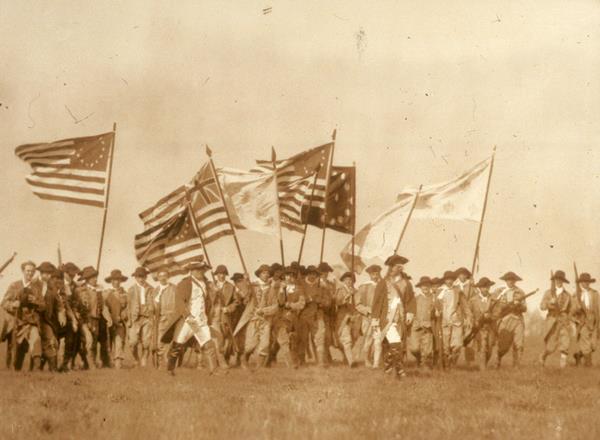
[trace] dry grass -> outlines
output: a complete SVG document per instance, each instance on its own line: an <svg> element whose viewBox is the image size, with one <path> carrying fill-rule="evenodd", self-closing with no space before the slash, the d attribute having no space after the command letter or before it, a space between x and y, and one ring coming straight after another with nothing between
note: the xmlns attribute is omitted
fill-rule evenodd
<svg viewBox="0 0 600 440"><path fill-rule="evenodd" d="M326 370L310 367L296 371L277 368L250 373L234 369L226 375L211 377L204 371L182 368L174 379L154 370L100 370L62 375L0 372L2 420L0 426L0 438L109 438L113 439L150 438L481 438L507 439L512 438L600 438L600 368L559 370L529 366L516 370L508 368L480 373L461 369L450 372L435 372L418 376L416 372L401 382L392 381L382 374L361 368L353 370L337 366ZM532 363L533 351L525 362Z"/></svg>

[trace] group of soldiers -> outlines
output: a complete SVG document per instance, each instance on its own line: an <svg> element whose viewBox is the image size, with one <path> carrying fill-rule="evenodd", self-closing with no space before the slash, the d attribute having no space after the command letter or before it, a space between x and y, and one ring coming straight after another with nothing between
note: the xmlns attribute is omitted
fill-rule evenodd
<svg viewBox="0 0 600 440"><path fill-rule="evenodd" d="M149 364L174 374L188 350L196 355L198 366L215 373L234 367L250 368L251 362L259 368L283 363L290 368L299 368L311 361L322 367L331 365L334 351L340 352L345 364L352 368L360 362L369 368L382 369L395 378L402 378L410 354L419 368L453 368L463 353L467 364L476 362L480 369L486 369L494 354L496 366L500 367L503 356L511 350L514 367L519 365L524 346L526 299L537 291L526 294L516 285L522 279L511 271L499 278L505 285L493 290L495 283L485 276L475 283L469 270L463 267L434 278L423 276L414 286L403 268L409 259L395 254L385 260L386 274L378 264L365 268L370 280L357 287L355 274L347 271L337 281L332 278L333 269L326 262L306 267L294 262L288 268L276 263L258 267L253 282L248 274L234 273L231 277L226 266L220 265L213 270L202 258L186 266L187 275L176 284L171 283L169 271L161 270L153 274L155 285L149 284L149 271L139 266L131 275L133 282L127 290L122 286L129 278L116 268L105 278L107 289L98 283L98 273L91 265L81 269L71 262L56 267L49 261L36 266L31 260L21 264L22 279L10 284L1 304L8 316L3 325L1 339L7 343L7 366L20 371L28 354L31 368L65 372L73 368L122 368L126 352L130 350L136 366L145 367ZM576 345L574 356L577 364L589 365L599 331L600 303L598 292L589 287L596 281L586 272L577 278L575 292L566 291L568 281L563 270L552 273L551 287L544 295L540 306L547 314L544 335L545 349L538 360L543 365L550 354L560 349L560 367L566 367L570 347Z"/></svg>

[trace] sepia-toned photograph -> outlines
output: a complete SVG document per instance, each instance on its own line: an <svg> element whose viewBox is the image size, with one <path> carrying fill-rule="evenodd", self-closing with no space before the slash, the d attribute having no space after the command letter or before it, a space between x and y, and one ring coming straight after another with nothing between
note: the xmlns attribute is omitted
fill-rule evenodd
<svg viewBox="0 0 600 440"><path fill-rule="evenodd" d="M0 185L4 206L0 220L0 439L600 439L600 251L600 2L456 0L304 1L118 0L0 0Z"/></svg>

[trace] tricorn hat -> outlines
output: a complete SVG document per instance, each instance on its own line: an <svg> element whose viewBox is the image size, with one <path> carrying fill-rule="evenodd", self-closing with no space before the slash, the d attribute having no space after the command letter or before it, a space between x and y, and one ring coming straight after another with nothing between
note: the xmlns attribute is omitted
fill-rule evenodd
<svg viewBox="0 0 600 440"><path fill-rule="evenodd" d="M54 278L58 280L62 280L64 277L64 271L60 269L57 268L52 274L52 278Z"/></svg>
<svg viewBox="0 0 600 440"><path fill-rule="evenodd" d="M86 266L80 271L79 275L80 279L85 280L98 276L98 271L96 271L94 267L90 266Z"/></svg>
<svg viewBox="0 0 600 440"><path fill-rule="evenodd" d="M317 267L313 265L309 265L305 270L305 275L307 275L311 273L313 273L317 275L319 274L319 271Z"/></svg>
<svg viewBox="0 0 600 440"><path fill-rule="evenodd" d="M431 279L431 284L434 285L439 285L443 283L443 279L442 281L439 277L435 277Z"/></svg>
<svg viewBox="0 0 600 440"><path fill-rule="evenodd" d="M596 281L596 279L592 278L590 274L588 273L582 273L577 280L578 283L586 282L587 283L595 283Z"/></svg>
<svg viewBox="0 0 600 440"><path fill-rule="evenodd" d="M482 277L475 285L475 287L480 287L478 288L485 287L490 287L496 283L490 280L490 279L486 277Z"/></svg>
<svg viewBox="0 0 600 440"><path fill-rule="evenodd" d="M289 265L291 266L289 266L285 267L284 271L284 275L297 275L300 268Z"/></svg>
<svg viewBox="0 0 600 440"><path fill-rule="evenodd" d="M459 267L455 272L455 273L457 277L461 274L465 274L466 276L470 278L472 275L470 271L465 267Z"/></svg>
<svg viewBox="0 0 600 440"><path fill-rule="evenodd" d="M196 270L206 271L212 268L209 265L202 259L201 260L190 262L186 267L187 271Z"/></svg>
<svg viewBox="0 0 600 440"><path fill-rule="evenodd" d="M223 274L227 276L229 274L228 270L226 266L221 264L222 265L218 265L214 271L214 274Z"/></svg>
<svg viewBox="0 0 600 440"><path fill-rule="evenodd" d="M241 280L244 279L244 275L240 273L234 273L232 277L231 278L232 281L236 282Z"/></svg>
<svg viewBox="0 0 600 440"><path fill-rule="evenodd" d="M333 272L333 270L331 266L326 262L321 262L318 266L318 271L321 273L329 273Z"/></svg>
<svg viewBox="0 0 600 440"><path fill-rule="evenodd" d="M395 254L386 259L385 261L385 265L388 266L393 266L397 264L404 264L408 263L408 259L402 256Z"/></svg>
<svg viewBox="0 0 600 440"><path fill-rule="evenodd" d="M65 272L71 276L73 276L79 273L81 269L76 265L72 262L68 262L62 265L61 265L59 269L64 272Z"/></svg>
<svg viewBox="0 0 600 440"><path fill-rule="evenodd" d="M284 270L284 266L279 263L275 262L276 263L271 264L270 269L272 274L273 274L277 272L281 272Z"/></svg>
<svg viewBox="0 0 600 440"><path fill-rule="evenodd" d="M263 264L254 272L257 277L259 277L262 272L267 271L271 276L272 274L272 270L270 266L266 264Z"/></svg>
<svg viewBox="0 0 600 440"><path fill-rule="evenodd" d="M36 269L41 273L52 273L58 269L51 263L46 261L40 264Z"/></svg>
<svg viewBox="0 0 600 440"><path fill-rule="evenodd" d="M347 278L351 278L354 283L356 280L355 274L351 272L347 271L349 272L345 272L340 278L340 282L341 280L342 282Z"/></svg>
<svg viewBox="0 0 600 440"><path fill-rule="evenodd" d="M454 281L455 279L456 281L456 273L453 271L445 271L442 277L442 280L450 279Z"/></svg>
<svg viewBox="0 0 600 440"><path fill-rule="evenodd" d="M114 280L118 280L122 282L126 281L129 278L122 274L121 270L117 269L113 269L115 270L112 270L109 277L105 278L105 281L109 283L113 281Z"/></svg>
<svg viewBox="0 0 600 440"><path fill-rule="evenodd" d="M569 282L566 277L565 272L561 270L556 270L558 271L554 272L552 279L555 280L560 280L568 284Z"/></svg>
<svg viewBox="0 0 600 440"><path fill-rule="evenodd" d="M381 266L374 264L366 268L366 272L370 274L372 273L381 272L382 270Z"/></svg>
<svg viewBox="0 0 600 440"><path fill-rule="evenodd" d="M432 281L430 277L426 276L422 276L419 281L416 285L416 287L419 287L427 285L431 285Z"/></svg>
<svg viewBox="0 0 600 440"><path fill-rule="evenodd" d="M149 273L146 268L139 266L141 267L137 267L131 276L136 277L143 277L143 278L147 277L148 273Z"/></svg>
<svg viewBox="0 0 600 440"><path fill-rule="evenodd" d="M509 271L499 278L504 281L512 280L515 281L523 281L521 280L523 279L513 272Z"/></svg>

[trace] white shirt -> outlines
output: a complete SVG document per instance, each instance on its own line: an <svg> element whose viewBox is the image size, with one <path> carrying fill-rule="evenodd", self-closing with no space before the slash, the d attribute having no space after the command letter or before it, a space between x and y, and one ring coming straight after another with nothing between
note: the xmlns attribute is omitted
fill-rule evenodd
<svg viewBox="0 0 600 440"><path fill-rule="evenodd" d="M479 294L480 300L485 303L489 302L488 301L488 296L485 296L480 293Z"/></svg>
<svg viewBox="0 0 600 440"><path fill-rule="evenodd" d="M555 290L557 295L559 295L564 291L564 287L556 287L556 289Z"/></svg>
<svg viewBox="0 0 600 440"><path fill-rule="evenodd" d="M161 299L162 294L166 289L169 285L167 284L165 285L160 285L159 287L159 291L155 298L155 302L158 303L160 302L160 297Z"/></svg>
<svg viewBox="0 0 600 440"><path fill-rule="evenodd" d="M139 284L136 284L139 286L140 290L140 303L141 305L145 305L146 301L146 288L143 286Z"/></svg>
<svg viewBox="0 0 600 440"><path fill-rule="evenodd" d="M590 305L590 302L591 298L589 290L583 289L582 290L582 294L581 294L583 302L584 302L585 306L585 307L589 309Z"/></svg>
<svg viewBox="0 0 600 440"><path fill-rule="evenodd" d="M42 285L42 293L41 291L42 297L45 297L47 292L48 286L49 285L45 282L43 282Z"/></svg>
<svg viewBox="0 0 600 440"><path fill-rule="evenodd" d="M206 323L207 321L206 313L205 308L206 284L202 281L198 280L192 276L192 289L190 301L190 313L195 317L202 323Z"/></svg>

